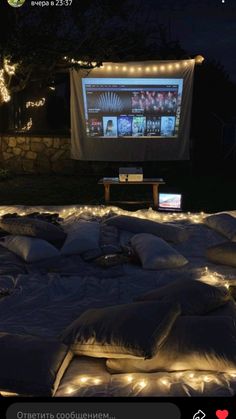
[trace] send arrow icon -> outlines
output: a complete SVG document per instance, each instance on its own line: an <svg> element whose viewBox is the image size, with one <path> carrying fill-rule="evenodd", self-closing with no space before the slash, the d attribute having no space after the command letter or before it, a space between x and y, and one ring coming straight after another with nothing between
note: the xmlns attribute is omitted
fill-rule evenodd
<svg viewBox="0 0 236 419"><path fill-rule="evenodd" d="M199 410L193 417L193 419L203 419L207 416L206 415L203 411Z"/></svg>

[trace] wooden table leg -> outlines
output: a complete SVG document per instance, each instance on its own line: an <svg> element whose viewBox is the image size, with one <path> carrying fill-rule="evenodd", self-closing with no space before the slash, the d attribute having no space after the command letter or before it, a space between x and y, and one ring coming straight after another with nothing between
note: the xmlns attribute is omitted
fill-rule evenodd
<svg viewBox="0 0 236 419"><path fill-rule="evenodd" d="M105 194L105 202L106 204L109 203L110 199L110 184L104 184Z"/></svg>
<svg viewBox="0 0 236 419"><path fill-rule="evenodd" d="M154 209L158 209L158 186L160 185L156 184L154 184L152 185L153 189L153 197Z"/></svg>

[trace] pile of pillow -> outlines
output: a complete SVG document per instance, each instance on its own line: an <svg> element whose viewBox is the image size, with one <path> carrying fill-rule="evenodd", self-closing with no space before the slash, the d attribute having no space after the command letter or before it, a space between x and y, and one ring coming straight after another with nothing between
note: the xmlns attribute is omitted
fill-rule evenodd
<svg viewBox="0 0 236 419"><path fill-rule="evenodd" d="M107 358L106 365L111 373L136 372L173 371L193 369L221 371L236 370L236 306L229 293L225 288L215 287L193 280L178 280L171 284L160 288L142 296L137 297L133 303L86 311L66 329L61 337L62 341L70 347L74 354L95 357ZM214 312L223 308L226 310L214 316Z"/></svg>
<svg viewBox="0 0 236 419"><path fill-rule="evenodd" d="M57 226L49 222L29 217L20 217L14 218L13 217L0 220L0 228L8 234L0 239L0 244L19 256L29 263L41 261L41 260L74 254L80 254L87 251L99 248L100 227L98 223L86 221L81 221L76 225L76 229L67 235L60 226Z"/></svg>
<svg viewBox="0 0 236 419"><path fill-rule="evenodd" d="M101 223L90 221L80 220L67 235L59 225L55 225L51 223L41 219L26 217L14 217L2 218L0 221L0 229L8 234L0 239L0 244L16 254L29 263L37 262L46 259L54 258L76 254L82 255L86 261L97 259L99 264L110 266L111 264L124 263L127 259L118 257L116 260L107 260L106 256L112 254L120 254L122 251L119 241L119 230L126 230L132 232L131 244L132 250L138 257L144 269L166 269L179 267L186 264L187 260L168 244L167 241L175 243L179 242L187 238L186 229L166 223L160 223L127 216L114 216Z"/></svg>
<svg viewBox="0 0 236 419"><path fill-rule="evenodd" d="M228 265L229 266L236 267L236 218L229 214L225 213L221 213L206 217L205 220L206 225L220 234L224 237L228 239L228 241L219 244L208 248L206 254L207 259L211 262L218 264Z"/></svg>

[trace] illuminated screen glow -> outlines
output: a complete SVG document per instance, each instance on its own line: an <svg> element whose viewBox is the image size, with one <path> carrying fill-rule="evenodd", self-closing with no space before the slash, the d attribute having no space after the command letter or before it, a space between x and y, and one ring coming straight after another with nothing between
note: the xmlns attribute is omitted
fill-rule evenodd
<svg viewBox="0 0 236 419"><path fill-rule="evenodd" d="M88 137L99 138L177 138L178 136L180 119L183 88L183 79L155 78L82 78L82 83L84 107L84 113L86 124L86 133Z"/></svg>
<svg viewBox="0 0 236 419"><path fill-rule="evenodd" d="M168 210L181 210L182 202L182 196L181 194L163 193L159 193L159 209Z"/></svg>

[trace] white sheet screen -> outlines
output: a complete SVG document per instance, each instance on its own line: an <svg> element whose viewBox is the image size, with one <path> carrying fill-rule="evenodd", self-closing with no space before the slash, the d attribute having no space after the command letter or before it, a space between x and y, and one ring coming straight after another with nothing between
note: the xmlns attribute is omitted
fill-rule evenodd
<svg viewBox="0 0 236 419"><path fill-rule="evenodd" d="M84 113L86 124L86 133L89 138L130 138L149 139L177 138L178 136L181 113L181 108L183 88L183 78L177 78L169 79L165 78L82 78Z"/></svg>

